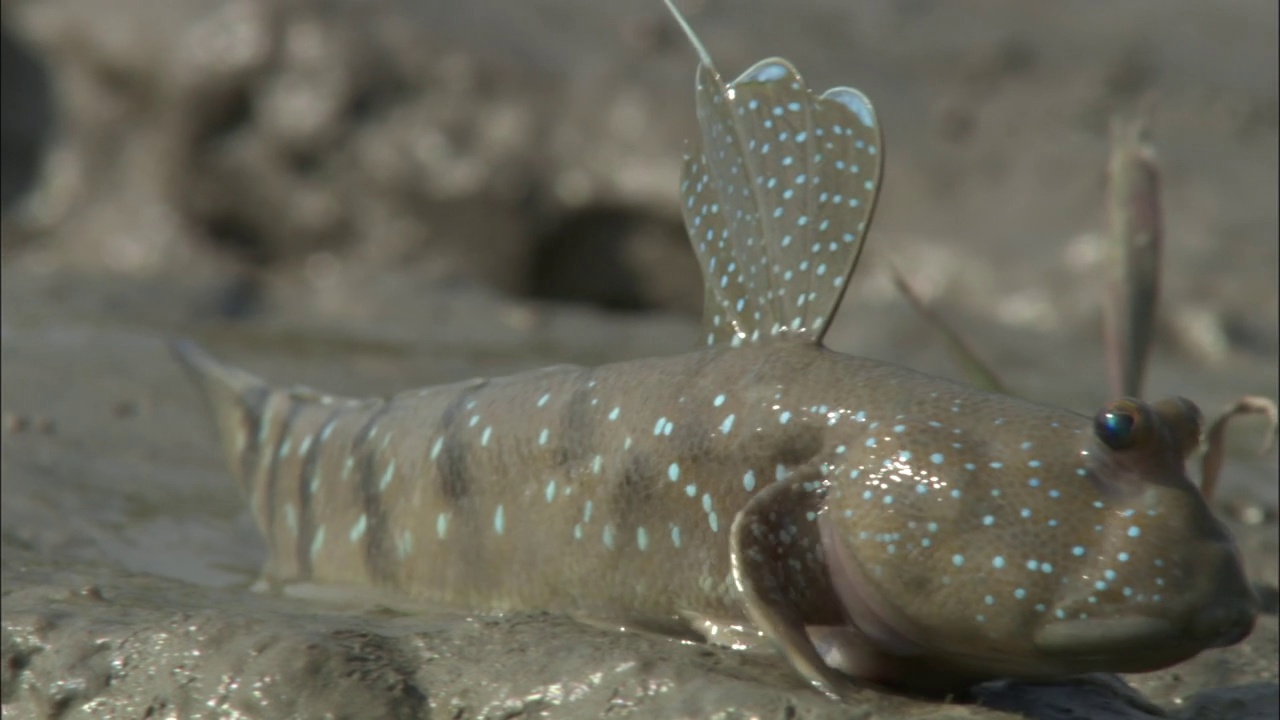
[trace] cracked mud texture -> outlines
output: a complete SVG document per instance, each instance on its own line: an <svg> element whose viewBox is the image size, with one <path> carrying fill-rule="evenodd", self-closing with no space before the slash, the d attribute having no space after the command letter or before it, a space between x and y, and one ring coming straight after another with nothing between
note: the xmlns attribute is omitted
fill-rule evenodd
<svg viewBox="0 0 1280 720"><path fill-rule="evenodd" d="M1249 640L1158 673L1043 685L991 684L979 690L980 705L934 703L871 692L842 707L803 686L775 655L740 653L532 613L495 618L251 593L263 548L224 468L202 403L163 349L164 339L182 334L273 380L367 394L563 362L590 363L682 351L694 344L701 289L678 221L677 175L683 138L693 133L692 55L657 2L267 2L251 0L3 0L2 272L0 276L0 585L3 625L0 698L6 718L515 718L680 717L847 718L1274 718L1280 710L1277 661L1277 455L1255 456L1259 426L1239 424L1217 509L1230 522L1268 609ZM1277 396L1277 6L1257 0L1220 7L1198 2L1051 5L748 0L689 4L691 20L727 74L772 53L792 59L816 87L853 83L871 95L890 133L886 186L872 241L828 343L938 374L958 375L936 335L889 289L884 261L893 258L1021 393L1088 412L1107 396L1098 334L1099 250L1107 117L1147 103L1162 164L1167 236L1165 300L1148 394L1190 396L1210 413L1243 393Z"/></svg>

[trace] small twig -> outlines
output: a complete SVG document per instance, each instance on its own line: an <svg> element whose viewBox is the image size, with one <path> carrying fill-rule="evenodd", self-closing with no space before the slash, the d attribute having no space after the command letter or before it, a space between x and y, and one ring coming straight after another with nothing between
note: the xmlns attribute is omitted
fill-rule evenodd
<svg viewBox="0 0 1280 720"><path fill-rule="evenodd" d="M1204 435L1204 451L1201 470L1201 492L1206 500L1211 500L1216 491L1225 457L1225 432L1230 420L1235 417L1246 415L1265 415L1269 422L1269 428L1259 453L1264 454L1274 446L1280 426L1280 413L1275 402L1262 396L1243 396L1226 408L1209 426Z"/></svg>
<svg viewBox="0 0 1280 720"><path fill-rule="evenodd" d="M887 262L894 283L897 289L923 318L943 335L951 353L976 386L996 393L1009 394L996 374L977 354L959 334L955 331L931 308L924 302L908 283L893 262Z"/></svg>
<svg viewBox="0 0 1280 720"><path fill-rule="evenodd" d="M1158 305L1160 262L1162 242L1162 213L1159 194L1160 172L1146 121L1141 118L1128 119L1114 118L1111 125L1111 152L1107 170L1108 185L1107 198L1108 237L1105 270L1108 274L1107 295L1104 305L1104 332L1109 378L1113 395L1139 397L1142 392Z"/></svg>

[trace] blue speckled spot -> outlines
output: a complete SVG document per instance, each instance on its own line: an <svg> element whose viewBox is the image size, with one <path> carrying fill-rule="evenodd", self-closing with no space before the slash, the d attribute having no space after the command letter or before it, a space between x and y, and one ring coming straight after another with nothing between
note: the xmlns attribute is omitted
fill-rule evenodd
<svg viewBox="0 0 1280 720"><path fill-rule="evenodd" d="M1072 548L1072 554L1077 557L1082 557L1085 553L1085 547L1077 545Z"/></svg>
<svg viewBox="0 0 1280 720"><path fill-rule="evenodd" d="M743 480L743 486L746 491L749 492L753 491L756 485L756 479L753 471L748 470L744 475Z"/></svg>
<svg viewBox="0 0 1280 720"><path fill-rule="evenodd" d="M876 438L868 438L865 442L865 447L876 447Z"/></svg>
<svg viewBox="0 0 1280 720"><path fill-rule="evenodd" d="M1121 562L1128 562L1130 558L1129 553L1123 551L1117 554L1117 559Z"/></svg>
<svg viewBox="0 0 1280 720"><path fill-rule="evenodd" d="M380 480L379 487L379 491L385 491L394 477L396 462L394 457L389 463Z"/></svg>
<svg viewBox="0 0 1280 720"><path fill-rule="evenodd" d="M717 513L713 511L709 513L708 518L709 524L713 532L718 532L718 518Z"/></svg>
<svg viewBox="0 0 1280 720"><path fill-rule="evenodd" d="M1037 468L1041 467L1042 463L1038 460L1032 460L1028 462L1028 466L1032 468Z"/></svg>
<svg viewBox="0 0 1280 720"><path fill-rule="evenodd" d="M1001 556L995 556L992 561L992 566L998 569L1005 567L1005 559Z"/></svg>
<svg viewBox="0 0 1280 720"><path fill-rule="evenodd" d="M963 555L959 554L955 554L952 558L952 561L955 566L959 567L964 565L965 559Z"/></svg>
<svg viewBox="0 0 1280 720"><path fill-rule="evenodd" d="M704 493L702 497L702 505L705 512L711 512L712 506L712 499L710 493Z"/></svg>
<svg viewBox="0 0 1280 720"><path fill-rule="evenodd" d="M602 538L603 543L607 549L612 550L614 549L614 527L610 524L606 524L603 529Z"/></svg>
<svg viewBox="0 0 1280 720"><path fill-rule="evenodd" d="M894 499L893 495L885 495L882 502L887 505L894 503Z"/></svg>
<svg viewBox="0 0 1280 720"><path fill-rule="evenodd" d="M893 431L896 433L901 433L906 430L906 426L902 424L898 424L893 427Z"/></svg>
<svg viewBox="0 0 1280 720"><path fill-rule="evenodd" d="M537 407L544 407L550 399L550 393L546 393L541 396L537 402Z"/></svg>
<svg viewBox="0 0 1280 720"><path fill-rule="evenodd" d="M712 404L716 407L720 407L725 402L726 398L725 394L720 394L716 396Z"/></svg>
<svg viewBox="0 0 1280 720"><path fill-rule="evenodd" d="M681 532L679 526L675 525L671 525L671 538L673 545L677 548L681 548Z"/></svg>
<svg viewBox="0 0 1280 720"><path fill-rule="evenodd" d="M552 479L548 483L545 490L545 498L548 503L552 502L554 499L557 485L556 480Z"/></svg>
<svg viewBox="0 0 1280 720"><path fill-rule="evenodd" d="M358 542L362 537L366 531L368 522L366 514L361 514L351 529L349 534L349 538L352 543Z"/></svg>
<svg viewBox="0 0 1280 720"><path fill-rule="evenodd" d="M994 461L989 464L989 468L995 469L999 469L1003 468L1003 463L999 461Z"/></svg>
<svg viewBox="0 0 1280 720"><path fill-rule="evenodd" d="M993 524L995 520L992 515L986 515L983 519L983 526L989 526Z"/></svg>
<svg viewBox="0 0 1280 720"><path fill-rule="evenodd" d="M965 463L964 468L969 471L973 471L976 470L976 465L972 463Z"/></svg>
<svg viewBox="0 0 1280 720"><path fill-rule="evenodd" d="M616 406L609 412L608 419L611 421L615 421L619 418L620 414L620 407Z"/></svg>
<svg viewBox="0 0 1280 720"><path fill-rule="evenodd" d="M495 511L493 522L494 529L497 534L500 535L504 534L505 529L504 506L500 503Z"/></svg>
<svg viewBox="0 0 1280 720"><path fill-rule="evenodd" d="M899 460L904 463L910 461L912 457L912 452L905 450L898 452Z"/></svg>
<svg viewBox="0 0 1280 720"><path fill-rule="evenodd" d="M637 545L640 551L646 551L649 543L648 533L645 527L637 527Z"/></svg>
<svg viewBox="0 0 1280 720"><path fill-rule="evenodd" d="M791 413L788 411L783 411L779 416L779 421L782 425L788 423L791 417Z"/></svg>
<svg viewBox="0 0 1280 720"><path fill-rule="evenodd" d="M1033 559L1027 561L1026 565L1027 569L1033 571L1037 571L1039 567L1039 562Z"/></svg>
<svg viewBox="0 0 1280 720"><path fill-rule="evenodd" d="M1015 589L1014 596L1018 599L1024 599L1027 594L1026 590L1020 587Z"/></svg>
<svg viewBox="0 0 1280 720"><path fill-rule="evenodd" d="M680 476L680 468L678 463L672 462L668 468L668 477L671 482L677 482Z"/></svg>
<svg viewBox="0 0 1280 720"><path fill-rule="evenodd" d="M492 432L492 426L486 426L482 433L481 440L481 446L487 446L491 438Z"/></svg>
<svg viewBox="0 0 1280 720"><path fill-rule="evenodd" d="M317 529L310 548L310 554L313 559L317 556L324 543L325 535L325 525L320 525Z"/></svg>
<svg viewBox="0 0 1280 720"><path fill-rule="evenodd" d="M549 437L549 428L543 428L540 433L538 441L540 445L546 445L548 441Z"/></svg>
<svg viewBox="0 0 1280 720"><path fill-rule="evenodd" d="M685 489L686 493L689 497L695 497L697 493L697 489L695 484L688 484Z"/></svg>
<svg viewBox="0 0 1280 720"><path fill-rule="evenodd" d="M723 434L729 434L734 425L735 418L735 414L729 414L721 424L721 430Z"/></svg>
<svg viewBox="0 0 1280 720"><path fill-rule="evenodd" d="M442 540L446 538L449 519L448 513L442 512L437 515L436 526L436 531L438 538Z"/></svg>
<svg viewBox="0 0 1280 720"><path fill-rule="evenodd" d="M660 417L656 422L652 433L656 436L662 434L664 428L666 424L667 420L665 417Z"/></svg>
<svg viewBox="0 0 1280 720"><path fill-rule="evenodd" d="M444 440L443 436L437 438L432 447L430 457L432 461L435 461L438 457L442 449Z"/></svg>
<svg viewBox="0 0 1280 720"><path fill-rule="evenodd" d="M934 464L942 464L944 461L944 457L942 453L933 453L930 457L931 462Z"/></svg>
<svg viewBox="0 0 1280 720"><path fill-rule="evenodd" d="M1130 526L1127 532L1127 536L1135 538L1141 536L1141 529L1137 526Z"/></svg>

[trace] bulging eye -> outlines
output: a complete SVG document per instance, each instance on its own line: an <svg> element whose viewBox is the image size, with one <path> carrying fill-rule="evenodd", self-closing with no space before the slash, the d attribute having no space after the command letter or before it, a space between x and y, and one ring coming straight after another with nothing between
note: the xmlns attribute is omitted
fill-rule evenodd
<svg viewBox="0 0 1280 720"><path fill-rule="evenodd" d="M1106 445L1113 450L1120 451L1129 449L1135 446L1145 431L1143 414L1139 405L1134 401L1125 399L1114 402L1099 412L1095 419L1094 427L1095 435Z"/></svg>
<svg viewBox="0 0 1280 720"><path fill-rule="evenodd" d="M1188 456L1199 447L1203 422L1203 415L1197 406L1191 401L1182 397L1173 397L1152 403L1151 408L1160 422L1171 430L1173 437L1184 457Z"/></svg>

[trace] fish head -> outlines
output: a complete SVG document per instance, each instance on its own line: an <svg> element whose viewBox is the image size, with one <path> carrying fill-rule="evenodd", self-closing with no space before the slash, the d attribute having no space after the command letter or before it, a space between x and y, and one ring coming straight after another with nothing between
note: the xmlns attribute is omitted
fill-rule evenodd
<svg viewBox="0 0 1280 720"><path fill-rule="evenodd" d="M1088 544L1093 548L1079 554L1068 579L1056 590L1049 619L1034 628L1034 646L1044 657L1110 671L1137 672L1157 669L1182 661L1208 648L1227 646L1243 640L1252 631L1259 603L1247 580L1234 539L1186 474L1186 460L1199 446L1202 414L1190 400L1177 397L1149 404L1129 397L1110 403L1095 416L1086 449L1080 451L1092 485L1091 522L1076 525L1077 541L1071 545L1073 556Z"/></svg>
<svg viewBox="0 0 1280 720"><path fill-rule="evenodd" d="M828 497L820 518L825 558L848 621L886 654L927 659L930 667L947 666L972 677L1057 677L1085 672L1142 672L1169 666L1207 649L1237 643L1251 632L1258 608L1233 539L1187 476L1184 462L1200 441L1200 412L1182 397L1148 404L1131 398L1113 401L1092 418L990 397L951 426L934 421L913 425L906 421L878 437L878 455L860 457L854 468L829 474Z"/></svg>

